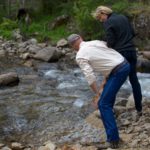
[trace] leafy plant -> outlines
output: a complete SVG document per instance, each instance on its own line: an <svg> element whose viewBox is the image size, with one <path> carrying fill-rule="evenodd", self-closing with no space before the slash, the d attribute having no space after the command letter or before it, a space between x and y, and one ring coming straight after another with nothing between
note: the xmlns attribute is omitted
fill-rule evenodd
<svg viewBox="0 0 150 150"><path fill-rule="evenodd" d="M9 20L11 19L3 18L3 21L0 25L0 35L7 39L11 39L12 37L12 31L17 28L18 28L17 22L15 21Z"/></svg>
<svg viewBox="0 0 150 150"><path fill-rule="evenodd" d="M3 21L0 25L0 29L3 30L12 30L17 28L18 27L17 22L6 18L3 18Z"/></svg>

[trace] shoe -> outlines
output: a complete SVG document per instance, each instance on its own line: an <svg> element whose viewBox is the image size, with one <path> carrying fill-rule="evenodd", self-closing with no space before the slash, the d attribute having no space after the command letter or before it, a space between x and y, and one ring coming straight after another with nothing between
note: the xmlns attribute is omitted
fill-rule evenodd
<svg viewBox="0 0 150 150"><path fill-rule="evenodd" d="M109 142L109 146L110 148L115 149L119 148L119 141L111 141L113 142Z"/></svg>
<svg viewBox="0 0 150 150"><path fill-rule="evenodd" d="M140 118L143 114L142 113L142 111L137 111L137 114Z"/></svg>
<svg viewBox="0 0 150 150"><path fill-rule="evenodd" d="M97 143L97 145L95 145L97 148L97 150L102 150L111 148L109 149L116 149L121 148L124 143L124 142L121 138L117 141L114 141L108 142L104 144L103 142L103 144Z"/></svg>

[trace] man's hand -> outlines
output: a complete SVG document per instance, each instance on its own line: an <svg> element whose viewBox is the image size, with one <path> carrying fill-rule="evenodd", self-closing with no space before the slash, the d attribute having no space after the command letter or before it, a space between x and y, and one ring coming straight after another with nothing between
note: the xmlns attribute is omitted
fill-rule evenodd
<svg viewBox="0 0 150 150"><path fill-rule="evenodd" d="M97 95L93 97L92 101L92 105L93 105L95 109L98 109L98 102L100 98L100 94L98 93Z"/></svg>
<svg viewBox="0 0 150 150"><path fill-rule="evenodd" d="M94 106L95 109L98 109L98 102L100 98L100 96L107 81L107 79L105 77L101 84L99 90L96 95L93 97L93 99L92 99L92 104ZM95 83L93 85L97 85ZM96 87L96 86L93 86L93 87ZM96 88L96 91L97 91L97 88ZM93 88L94 89L94 88ZM93 91L94 91L94 90Z"/></svg>

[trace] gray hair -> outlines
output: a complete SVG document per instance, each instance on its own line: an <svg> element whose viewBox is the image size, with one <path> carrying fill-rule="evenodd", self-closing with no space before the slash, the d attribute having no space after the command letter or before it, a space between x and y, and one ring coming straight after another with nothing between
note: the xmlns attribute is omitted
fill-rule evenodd
<svg viewBox="0 0 150 150"><path fill-rule="evenodd" d="M76 34L70 34L72 35L68 36L67 41L68 39L68 44L72 44L80 38L80 35Z"/></svg>

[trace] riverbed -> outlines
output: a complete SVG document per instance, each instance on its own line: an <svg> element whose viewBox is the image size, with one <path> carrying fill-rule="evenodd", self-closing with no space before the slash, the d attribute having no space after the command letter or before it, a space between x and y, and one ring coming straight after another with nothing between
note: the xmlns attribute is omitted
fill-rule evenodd
<svg viewBox="0 0 150 150"><path fill-rule="evenodd" d="M36 64L36 67L31 68L23 66L18 58L7 58L9 59L2 60L0 65L1 67L0 74L7 72L14 71L18 73L20 80L19 85L11 87L2 87L0 90L0 142L10 142L15 141L25 143L31 143L35 145L39 145L46 141L50 140L54 142L60 143L73 142L78 141L83 142L88 140L93 142L97 142L101 140L101 138L105 136L103 131L97 129L93 129L89 124L85 122L85 117L95 110L94 109L91 104L91 100L93 96L93 94L88 85L83 75L78 67L76 66L73 67L66 64L56 63L47 63L41 62ZM150 98L149 86L150 78L150 74L138 73L138 76L141 84L143 95ZM122 87L118 95L118 97L128 98L132 92L131 87L128 80ZM101 81L103 77L99 76L98 80Z"/></svg>

